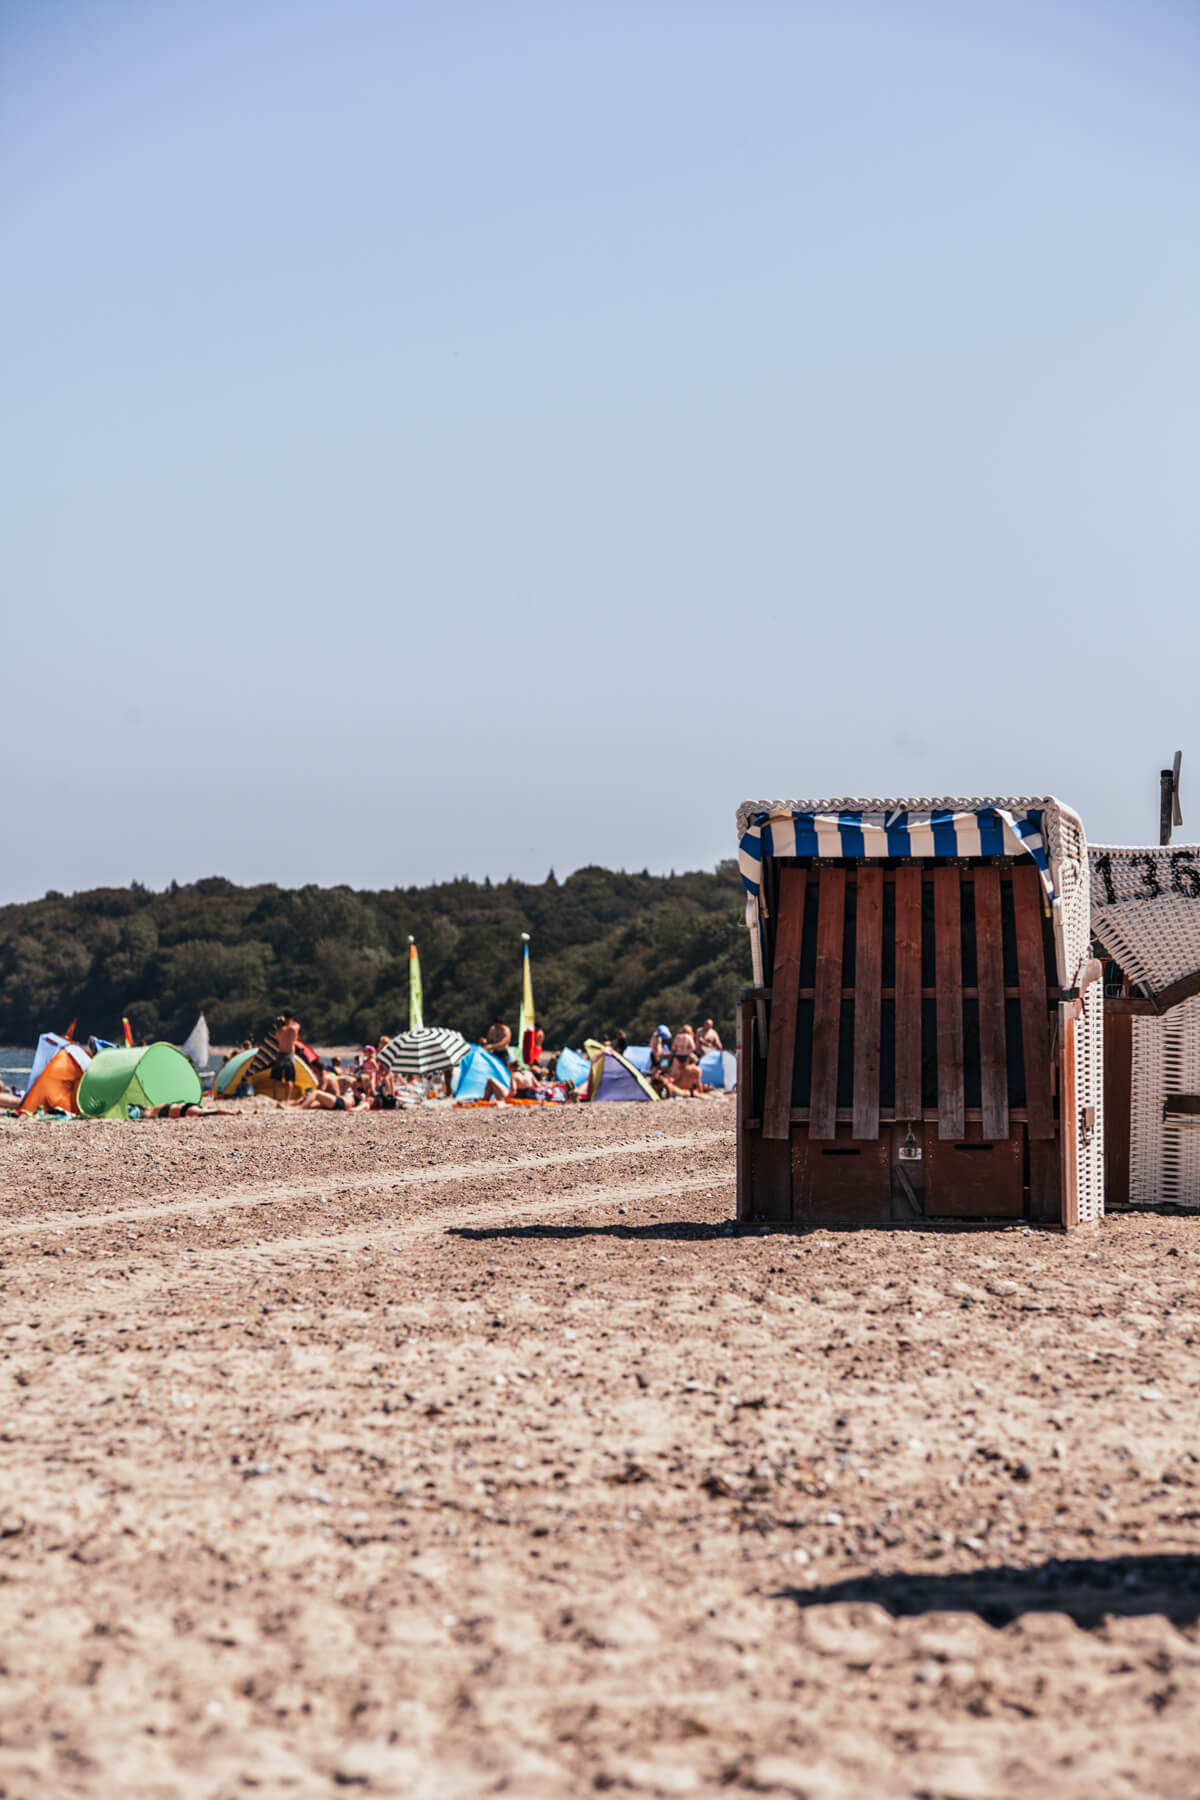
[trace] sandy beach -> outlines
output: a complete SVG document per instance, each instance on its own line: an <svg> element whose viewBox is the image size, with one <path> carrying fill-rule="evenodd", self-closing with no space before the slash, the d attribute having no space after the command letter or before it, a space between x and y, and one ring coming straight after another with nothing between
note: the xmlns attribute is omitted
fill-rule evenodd
<svg viewBox="0 0 1200 1800"><path fill-rule="evenodd" d="M1200 1410L1195 1383L1200 1225L1194 1217L1122 1216L1068 1238L1023 1228L775 1234L733 1228L733 1104L689 1104L310 1117L257 1106L230 1117L131 1126L0 1122L3 1474L0 1496L0 1795L234 1799L249 1795L564 1796L587 1793L933 1797L1178 1795L1195 1791L1200 1670Z"/></svg>

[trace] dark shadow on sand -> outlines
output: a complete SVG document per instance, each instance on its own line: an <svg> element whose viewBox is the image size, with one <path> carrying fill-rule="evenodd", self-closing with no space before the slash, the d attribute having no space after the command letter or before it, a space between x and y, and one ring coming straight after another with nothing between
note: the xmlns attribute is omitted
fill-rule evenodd
<svg viewBox="0 0 1200 1800"><path fill-rule="evenodd" d="M716 1223L678 1220L640 1226L620 1224L570 1225L534 1224L484 1228L448 1227L447 1234L473 1240L566 1240L604 1237L637 1241L687 1240L706 1241L734 1238L773 1238L781 1241L821 1232L840 1235L871 1233L894 1234L898 1231L943 1236L964 1234L984 1235L1021 1228L1037 1231L1020 1221L938 1220L871 1221L858 1224L763 1224L760 1220L736 1223L728 1220Z"/></svg>
<svg viewBox="0 0 1200 1800"><path fill-rule="evenodd" d="M489 1228L449 1227L447 1234L470 1240L567 1240L605 1237L635 1241L707 1241L740 1235L729 1223L710 1224L706 1222L665 1221L649 1225L561 1225L539 1224L520 1226L501 1226Z"/></svg>
<svg viewBox="0 0 1200 1800"><path fill-rule="evenodd" d="M1107 1616L1163 1615L1176 1625L1193 1623L1200 1615L1200 1556L1185 1554L1050 1561L1033 1567L996 1566L974 1571L944 1574L903 1572L857 1577L818 1588L777 1589L771 1597L791 1600L801 1608L849 1602L872 1602L898 1617L934 1612L970 1612L998 1628L1027 1613L1056 1612L1066 1614L1080 1627L1094 1628Z"/></svg>

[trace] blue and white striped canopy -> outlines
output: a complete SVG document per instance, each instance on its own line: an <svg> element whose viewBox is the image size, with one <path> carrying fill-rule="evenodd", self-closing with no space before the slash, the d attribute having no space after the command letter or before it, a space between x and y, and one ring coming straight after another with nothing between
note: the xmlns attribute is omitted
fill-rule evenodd
<svg viewBox="0 0 1200 1800"><path fill-rule="evenodd" d="M767 857L831 857L864 858L929 857L947 858L1029 854L1037 865L1048 894L1053 899L1053 883L1043 827L1044 808L1013 809L991 804L972 807L810 810L788 809L773 805L760 809L744 806L739 813L740 836L739 865L747 896L756 901L760 890L762 862Z"/></svg>

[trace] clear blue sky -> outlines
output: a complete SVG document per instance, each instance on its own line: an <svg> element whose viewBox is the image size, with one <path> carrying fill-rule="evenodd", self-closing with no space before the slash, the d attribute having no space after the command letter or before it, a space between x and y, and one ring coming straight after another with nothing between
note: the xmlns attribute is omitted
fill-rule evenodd
<svg viewBox="0 0 1200 1800"><path fill-rule="evenodd" d="M1200 441L1200 13L1186 4L736 3L512 4L8 3L0 12L0 138L3 670L0 900L137 878L155 887L204 875L390 887L466 873L540 877L588 862L659 869L707 865L733 851L732 812L742 797L804 793L1056 792L1080 809L1093 839L1154 836L1158 767L1184 747L1186 836L1200 837L1198 445Z"/></svg>

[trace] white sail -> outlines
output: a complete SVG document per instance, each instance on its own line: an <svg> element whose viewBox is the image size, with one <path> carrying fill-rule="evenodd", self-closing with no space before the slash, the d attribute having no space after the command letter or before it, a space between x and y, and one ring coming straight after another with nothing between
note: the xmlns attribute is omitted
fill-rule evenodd
<svg viewBox="0 0 1200 1800"><path fill-rule="evenodd" d="M208 1065L210 1054L209 1028L202 1012L191 1033L181 1047L182 1053L189 1058L198 1071L203 1071Z"/></svg>

